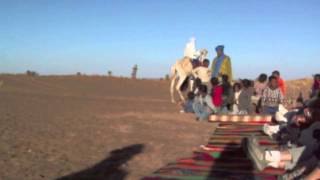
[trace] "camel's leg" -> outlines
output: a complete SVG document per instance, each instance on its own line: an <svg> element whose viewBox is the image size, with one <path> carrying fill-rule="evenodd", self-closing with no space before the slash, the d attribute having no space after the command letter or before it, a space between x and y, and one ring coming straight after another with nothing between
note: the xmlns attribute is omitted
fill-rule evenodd
<svg viewBox="0 0 320 180"><path fill-rule="evenodd" d="M172 103L175 103L174 94L174 87L176 80L177 76L175 75L174 75L171 80L170 90L171 100Z"/></svg>
<svg viewBox="0 0 320 180"><path fill-rule="evenodd" d="M179 95L181 100L184 102L185 101L185 97L184 99L182 92L181 93L180 88L184 81L187 77L183 76L181 76L180 78L179 76L178 84L177 82L176 89Z"/></svg>

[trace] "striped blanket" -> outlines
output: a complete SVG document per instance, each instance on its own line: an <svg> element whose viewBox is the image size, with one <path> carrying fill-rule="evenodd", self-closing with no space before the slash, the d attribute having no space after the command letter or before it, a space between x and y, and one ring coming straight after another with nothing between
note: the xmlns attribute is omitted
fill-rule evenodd
<svg viewBox="0 0 320 180"><path fill-rule="evenodd" d="M244 123L249 124L247 123L254 124L258 124L271 123L272 121L272 116L268 115L213 115L209 116L209 122L229 122L240 123Z"/></svg>
<svg viewBox="0 0 320 180"><path fill-rule="evenodd" d="M266 146L276 148L278 148L278 144L262 133L262 121L271 122L269 117L259 117L259 123L253 123L233 122L232 119L236 116L226 116L226 122L220 122L215 131L210 138L207 145L202 145L194 151L191 157L179 159L158 170L151 175L143 178L143 180L209 180L232 179L236 180L249 179L259 179L276 180L278 176L286 172L282 169L267 168L261 172L255 169L253 164L246 155L241 146L242 139L253 134L259 137L259 142L261 146ZM257 122L256 120L249 118L248 122Z"/></svg>

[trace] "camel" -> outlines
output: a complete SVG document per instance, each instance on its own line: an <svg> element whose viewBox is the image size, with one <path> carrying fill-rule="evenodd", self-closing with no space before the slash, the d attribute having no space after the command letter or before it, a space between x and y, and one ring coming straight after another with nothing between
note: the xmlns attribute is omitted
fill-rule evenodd
<svg viewBox="0 0 320 180"><path fill-rule="evenodd" d="M176 62L172 67L171 65L171 83L170 88L171 102L174 103L176 102L174 96L174 88L176 88L176 90L178 93L180 97L180 100L184 102L186 100L185 99L181 91L181 87L185 80L191 76L194 68L192 62L192 58L186 56L182 59L177 61ZM208 51L205 49L201 49L198 54L198 59L203 60L207 55ZM193 89L193 82L189 83L191 85L190 88ZM176 82L177 80L177 84Z"/></svg>

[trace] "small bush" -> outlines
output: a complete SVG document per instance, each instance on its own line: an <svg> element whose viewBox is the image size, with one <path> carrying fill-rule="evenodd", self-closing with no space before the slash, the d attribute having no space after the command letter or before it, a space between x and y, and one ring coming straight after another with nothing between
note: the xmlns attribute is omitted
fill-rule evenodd
<svg viewBox="0 0 320 180"><path fill-rule="evenodd" d="M165 80L170 80L170 78L169 74L166 74L165 76Z"/></svg>
<svg viewBox="0 0 320 180"><path fill-rule="evenodd" d="M27 77L28 76L33 76L31 77L39 76L39 74L37 72L28 70L26 72Z"/></svg>
<svg viewBox="0 0 320 180"><path fill-rule="evenodd" d="M108 71L108 76L111 77L112 77L112 71Z"/></svg>

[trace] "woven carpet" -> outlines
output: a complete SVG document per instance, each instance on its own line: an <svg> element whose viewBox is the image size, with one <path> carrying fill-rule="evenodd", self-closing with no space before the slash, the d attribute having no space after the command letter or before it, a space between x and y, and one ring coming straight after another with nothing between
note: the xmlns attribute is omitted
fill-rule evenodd
<svg viewBox="0 0 320 180"><path fill-rule="evenodd" d="M184 158L175 160L175 161L158 170L151 175L143 178L143 180L213 180L221 180L226 179L230 180L257 179L276 180L278 175L282 175L286 172L282 169L267 168L260 172L254 168L253 164L246 155L241 145L243 138L253 135L258 136L260 145L274 148L278 148L278 144L262 133L262 122L267 123L271 123L271 117L263 116L252 118L254 116L244 116L238 117L235 119L243 119L235 122L234 120L236 116L220 116L224 118L223 121L215 119L219 116L216 116L212 122L219 122L219 123L216 129L209 139L208 144L199 146L193 153L191 157ZM246 118L246 123L242 120Z"/></svg>

